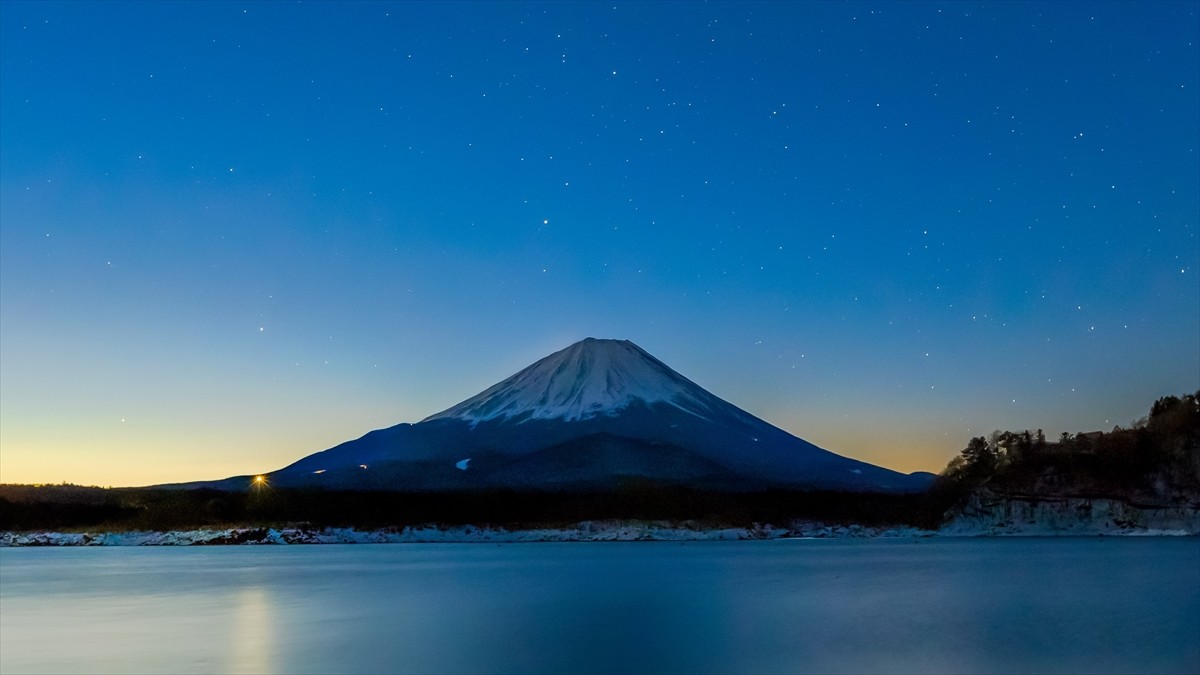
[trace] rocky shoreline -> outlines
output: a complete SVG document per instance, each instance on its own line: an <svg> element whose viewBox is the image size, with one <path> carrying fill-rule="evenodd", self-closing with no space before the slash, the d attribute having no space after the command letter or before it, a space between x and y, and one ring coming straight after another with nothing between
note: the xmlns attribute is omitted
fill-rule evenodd
<svg viewBox="0 0 1200 675"><path fill-rule="evenodd" d="M951 514L940 533L951 536L1023 536L1047 534L1061 536L1164 534L1188 536L1200 535L1200 502L1142 503L1120 498L1016 494L1000 494L987 490L979 490L972 494L964 505Z"/></svg>

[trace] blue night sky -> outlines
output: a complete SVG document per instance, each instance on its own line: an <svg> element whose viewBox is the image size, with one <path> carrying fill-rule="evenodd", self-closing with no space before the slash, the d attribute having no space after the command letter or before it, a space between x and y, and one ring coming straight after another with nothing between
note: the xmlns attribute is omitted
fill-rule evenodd
<svg viewBox="0 0 1200 675"><path fill-rule="evenodd" d="M1 3L0 14L0 481L120 485L211 478L269 470L373 429L420 419L467 398L538 358L586 336L630 339L718 396L829 450L897 469L937 471L974 436L999 428L1087 431L1132 423L1159 397L1200 388L1200 3L447 3Z"/></svg>

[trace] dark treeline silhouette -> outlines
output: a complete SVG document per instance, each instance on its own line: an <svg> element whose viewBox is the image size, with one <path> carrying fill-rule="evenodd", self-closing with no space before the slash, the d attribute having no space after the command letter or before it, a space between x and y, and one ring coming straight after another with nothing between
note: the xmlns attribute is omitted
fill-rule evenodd
<svg viewBox="0 0 1200 675"><path fill-rule="evenodd" d="M962 501L973 491L983 487L996 493L1041 496L1103 496L1156 504L1200 501L1200 391L1194 394L1161 397L1152 406L1149 414L1126 428L1118 426L1108 432L1063 433L1057 440L1047 440L1041 431L996 431L987 437L972 437L963 451L951 461L930 489L930 499L947 509Z"/></svg>
<svg viewBox="0 0 1200 675"><path fill-rule="evenodd" d="M923 494L772 491L744 493L702 491L631 482L617 491L582 493L492 491L447 493L349 492L256 487L248 491L113 489L93 488L85 503L78 501L80 487L63 494L61 487L0 486L0 530L93 529L122 530L162 530L207 527L300 525L318 527L351 526L361 528L381 528L428 524L498 526L511 528L567 526L585 520L660 520L692 523L702 527L750 526L756 523L786 524L798 519L829 523L880 526L926 523L928 519Z"/></svg>

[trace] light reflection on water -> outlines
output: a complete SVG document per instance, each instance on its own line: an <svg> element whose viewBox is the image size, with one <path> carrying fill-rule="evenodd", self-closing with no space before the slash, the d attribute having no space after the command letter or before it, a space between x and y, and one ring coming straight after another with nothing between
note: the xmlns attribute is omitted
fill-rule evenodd
<svg viewBox="0 0 1200 675"><path fill-rule="evenodd" d="M274 613L267 590L264 586L253 586L237 590L233 600L233 613L226 639L230 646L230 660L225 670L246 673L271 673L277 670L272 659L277 642L273 633Z"/></svg>
<svg viewBox="0 0 1200 675"><path fill-rule="evenodd" d="M1200 672L1200 539L965 540L467 545L416 545L0 550L0 672L862 672Z"/></svg>

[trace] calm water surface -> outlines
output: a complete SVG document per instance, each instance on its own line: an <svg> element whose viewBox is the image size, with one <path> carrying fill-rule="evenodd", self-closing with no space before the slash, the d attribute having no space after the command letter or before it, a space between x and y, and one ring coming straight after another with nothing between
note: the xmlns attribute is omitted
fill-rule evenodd
<svg viewBox="0 0 1200 675"><path fill-rule="evenodd" d="M486 544L159 548L0 549L0 672L45 672L283 672L287 673L466 672L995 672L1200 672L1200 539L837 540L705 543Z"/></svg>

